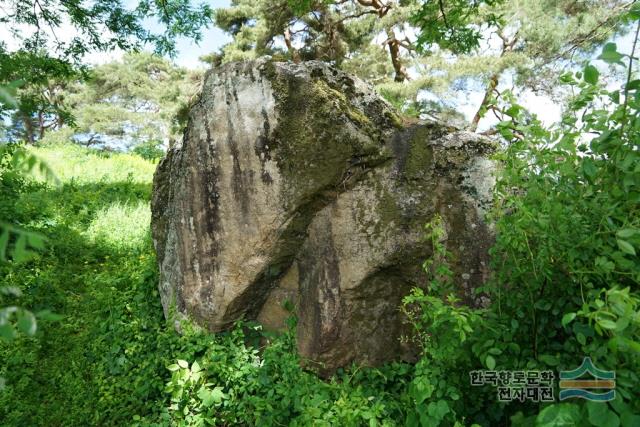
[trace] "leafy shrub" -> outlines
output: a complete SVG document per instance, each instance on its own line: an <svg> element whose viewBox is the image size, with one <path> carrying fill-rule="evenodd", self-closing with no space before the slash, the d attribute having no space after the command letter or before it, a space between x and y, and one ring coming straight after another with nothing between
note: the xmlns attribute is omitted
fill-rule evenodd
<svg viewBox="0 0 640 427"><path fill-rule="evenodd" d="M271 341L268 346L258 349L246 343L248 336L245 331L262 334L259 326L239 323L232 332L218 336L214 345L210 346L205 357L192 363L180 359L169 367L173 377L166 387L171 396L171 403L165 416L174 425L292 425L296 426L317 425L398 425L397 420L402 418L402 407L396 399L402 383L410 370L409 365L395 364L382 369L353 370L348 372L341 372L329 381L324 381L311 372L305 371L296 352L293 328L287 333L277 337L267 334Z"/></svg>
<svg viewBox="0 0 640 427"><path fill-rule="evenodd" d="M596 407L575 402L549 405L536 417L537 425L558 425L561 419L577 424L589 422L593 425L637 425L640 419L632 415L640 412L637 396L640 367L640 317L638 312L640 273L640 263L636 251L640 246L640 216L638 210L640 199L640 155L637 149L640 127L640 81L628 79L623 92L603 89L598 83L598 69L588 64L583 72L565 74L561 80L574 89L575 96L558 128L547 129L515 103L504 111L509 119L499 123L502 134L510 143L502 156L504 171L498 186L497 241L492 251L496 279L483 290L492 297L491 327L479 338L479 342L491 340L501 353L496 365L504 370L519 367L560 370L576 368L584 356L590 356L600 368L616 371L616 400ZM626 56L617 52L614 44L607 44L599 58L614 65ZM524 410L513 419L524 421L533 410Z"/></svg>
<svg viewBox="0 0 640 427"><path fill-rule="evenodd" d="M157 160L163 157L166 151L162 148L162 144L158 141L153 140L149 140L136 145L132 151L144 159L152 161Z"/></svg>

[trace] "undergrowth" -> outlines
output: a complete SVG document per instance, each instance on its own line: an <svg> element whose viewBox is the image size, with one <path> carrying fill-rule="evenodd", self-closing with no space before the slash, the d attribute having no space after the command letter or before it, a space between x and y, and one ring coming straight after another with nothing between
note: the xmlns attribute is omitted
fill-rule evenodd
<svg viewBox="0 0 640 427"><path fill-rule="evenodd" d="M60 320L39 322L35 337L20 335L9 343L0 342L0 375L6 382L0 394L0 421L6 426L97 425L194 425L199 421L227 425L337 425L397 425L396 420L404 418L406 402L398 398L411 376L412 366L398 363L378 369L357 369L341 371L328 382L301 368L291 333L278 337L267 335L273 343L264 350L253 344L265 339L258 325L240 323L231 333L210 335L189 327L179 336L164 319L157 288L157 268L149 232L151 177L156 165L134 155L100 153L67 144L31 150L48 164L61 181L58 185L38 179L16 179L11 175L3 176L4 196L0 203L0 211L14 223L42 233L46 240L45 248L29 261L0 263L0 282L21 289L21 297L1 296L0 306L15 302L36 312L44 308L62 316Z"/></svg>
<svg viewBox="0 0 640 427"><path fill-rule="evenodd" d="M4 377L5 387L0 394L0 424L9 426L42 425L127 425L134 415L160 414L165 395L163 390L169 374L165 367L178 357L192 359L202 355L212 338L204 335L179 336L166 326L156 286L157 270L149 234L149 205L151 178L155 165L136 156L98 153L70 145L33 149L36 155L49 164L60 180L59 185L38 180L15 180L6 175L2 177L3 196L0 202L0 211L14 223L40 232L46 239L45 249L28 262L0 264L0 283L21 289L22 297L3 296L0 305L16 302L36 312L44 308L62 316L59 321L41 321L34 337L20 336L9 343L0 343L0 377Z"/></svg>

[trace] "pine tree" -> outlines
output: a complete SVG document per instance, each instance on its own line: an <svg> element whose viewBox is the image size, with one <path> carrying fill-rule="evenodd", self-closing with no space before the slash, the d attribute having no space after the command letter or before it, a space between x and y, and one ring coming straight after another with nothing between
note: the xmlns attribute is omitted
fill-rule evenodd
<svg viewBox="0 0 640 427"><path fill-rule="evenodd" d="M177 67L167 60L153 54L144 52L125 54L122 59L98 66L91 70L87 81L78 81L65 93L67 105L74 119L74 132L85 136L85 143L103 142L105 138L113 137L141 142L150 141L158 143L172 142L181 134L185 121L185 111L191 98L198 89L201 79L201 73Z"/></svg>
<svg viewBox="0 0 640 427"><path fill-rule="evenodd" d="M474 81L483 86L485 96L469 128L475 130L483 114L490 109L502 77L512 71L517 87L550 92L558 75L555 66L580 60L598 45L622 29L619 17L628 10L632 2L620 0L492 0L473 2L462 0L421 1L417 0L389 1L377 0L233 0L230 7L217 10L214 15L215 24L233 36L233 40L216 53L203 59L216 65L225 62L250 59L263 55L271 55L279 59L296 61L314 59L327 61L376 85L383 96L407 113L417 115L431 109L442 109L442 104L420 101L421 90L429 89L444 95L462 82Z"/></svg>

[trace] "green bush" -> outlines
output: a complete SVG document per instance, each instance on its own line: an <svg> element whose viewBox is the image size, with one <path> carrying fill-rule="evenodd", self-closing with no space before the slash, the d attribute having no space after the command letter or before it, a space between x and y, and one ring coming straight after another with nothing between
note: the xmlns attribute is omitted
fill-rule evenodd
<svg viewBox="0 0 640 427"><path fill-rule="evenodd" d="M639 425L638 376L640 369L640 322L639 303L640 263L636 251L640 246L640 155L637 144L640 137L640 80L628 80L624 92L604 90L598 82L598 69L588 64L582 72L565 74L561 80L576 93L559 127L547 129L515 103L505 109L506 119L498 125L510 146L502 153L503 171L497 187L497 241L492 250L495 278L484 290L494 302L486 318L487 326L477 338L478 344L490 341L498 357L489 359L480 351L480 360L503 369L570 370L580 365L584 356L588 356L602 369L615 371L617 399L607 404L575 402L548 405L535 417L536 425L553 426L564 420L572 425ZM505 409L515 423L526 423L540 408L524 408L511 404ZM613 43L603 49L601 59L613 65L626 57L617 52ZM599 415L593 415L594 404Z"/></svg>
<svg viewBox="0 0 640 427"><path fill-rule="evenodd" d="M144 159L152 161L157 160L163 157L166 151L162 148L162 144L158 141L150 140L136 145L132 151Z"/></svg>
<svg viewBox="0 0 640 427"><path fill-rule="evenodd" d="M403 418L403 404L398 400L412 369L408 364L395 364L379 369L353 369L347 372L341 371L329 381L324 381L313 373L303 369L295 348L294 329L281 336L266 335L271 342L261 350L246 343L257 333L262 335L260 326L240 323L231 333L219 335L204 357L192 363L181 359L167 368L173 373L167 389L171 396L171 403L164 417L174 425L246 425L378 425L383 426L402 425L397 421Z"/></svg>

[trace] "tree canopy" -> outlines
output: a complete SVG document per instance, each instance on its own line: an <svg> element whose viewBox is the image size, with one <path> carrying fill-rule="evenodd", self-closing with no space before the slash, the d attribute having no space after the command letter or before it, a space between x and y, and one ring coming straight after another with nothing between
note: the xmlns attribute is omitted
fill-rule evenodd
<svg viewBox="0 0 640 427"><path fill-rule="evenodd" d="M183 128L186 108L191 97L196 94L202 75L196 71L189 71L175 66L168 61L150 53L127 53L121 60L110 62L92 69L85 80L77 81L64 91L65 104L74 119L74 132L83 137L79 140L88 145L97 142L104 142L105 138L116 138L127 140L122 146L131 146L141 142L152 142L165 145L171 140L178 139Z"/></svg>
<svg viewBox="0 0 640 427"><path fill-rule="evenodd" d="M144 0L124 6L120 1L98 0L92 2L48 0L0 1L1 12L0 23L11 36L11 43L0 41L0 86L14 85L22 88L18 91L19 107L13 116L21 122L22 136L32 143L43 136L46 129L60 128L64 123L70 123L72 118L60 95L72 80L86 76L87 68L82 59L90 52L105 52L116 49L127 51L137 50L145 46L152 46L158 54L174 55L176 37L188 37L197 41L201 39L201 29L211 23L212 8L205 4L193 5L189 0ZM147 22L157 22L162 31L155 32L148 29ZM4 116L15 109L0 105L0 116Z"/></svg>
<svg viewBox="0 0 640 427"><path fill-rule="evenodd" d="M214 16L215 24L233 36L233 41L205 59L214 64L251 58L267 54L295 61L314 59L328 61L375 84L384 96L407 112L417 113L443 108L424 101L419 95L422 90L436 91L440 96L455 85L468 80L484 87L485 97L470 125L474 129L494 98L501 78L509 73L517 87L551 91L561 68L580 63L598 44L625 28L620 17L629 10L632 2L617 0L578 2L572 0L550 1L508 0L471 2L463 0L420 1L414 0L385 2L376 0L314 1L298 1L294 0L264 1L233 0L229 8L215 10Z"/></svg>
<svg viewBox="0 0 640 427"><path fill-rule="evenodd" d="M126 5L119 1L99 0L90 2L51 0L22 0L8 1L4 0L0 2L3 12L0 22L20 44L18 51L40 52L45 48L50 56L80 60L90 51L105 51L117 48L126 51L139 48L146 44L153 44L159 54L175 54L175 38L182 35L200 41L202 27L208 25L212 10L207 4L192 5L188 0L147 0L135 1ZM151 32L144 24L145 19L160 22L163 32Z"/></svg>

